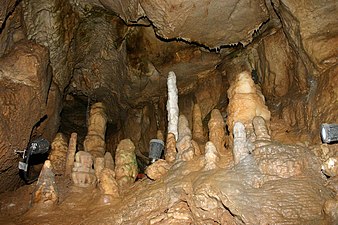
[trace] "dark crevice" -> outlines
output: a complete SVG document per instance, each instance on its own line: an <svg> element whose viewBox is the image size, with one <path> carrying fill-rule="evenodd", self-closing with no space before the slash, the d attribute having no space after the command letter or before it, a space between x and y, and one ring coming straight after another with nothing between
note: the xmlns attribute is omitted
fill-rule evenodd
<svg viewBox="0 0 338 225"><path fill-rule="evenodd" d="M13 14L18 5L21 3L21 0L16 0L16 1L12 10L10 11L9 12L6 17L5 17L3 22L0 28L0 34L2 34L2 32L6 26L7 21ZM2 7L4 7L3 5Z"/></svg>

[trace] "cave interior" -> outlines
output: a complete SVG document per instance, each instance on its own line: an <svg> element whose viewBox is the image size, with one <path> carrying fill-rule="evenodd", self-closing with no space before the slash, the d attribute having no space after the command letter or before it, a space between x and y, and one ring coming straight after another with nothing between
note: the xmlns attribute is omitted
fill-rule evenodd
<svg viewBox="0 0 338 225"><path fill-rule="evenodd" d="M189 224L338 224L338 1L260 0L200 0L196 1L180 0L0 0L0 224Z"/></svg>

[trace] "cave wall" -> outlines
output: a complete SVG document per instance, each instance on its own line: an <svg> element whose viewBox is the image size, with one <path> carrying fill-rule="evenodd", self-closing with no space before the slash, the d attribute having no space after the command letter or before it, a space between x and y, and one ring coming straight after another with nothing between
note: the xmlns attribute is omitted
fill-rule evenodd
<svg viewBox="0 0 338 225"><path fill-rule="evenodd" d="M86 115L79 111L88 108L86 102L104 101L107 106L108 116L107 149L113 153L119 140L130 137L143 155L147 154L149 139L155 137L157 128L165 131L166 116L165 109L167 73L173 69L177 76L181 110L186 115L191 126L191 110L194 103L199 103L203 119L207 119L212 109L220 108L226 120L227 90L235 74L243 70L255 71L257 78L272 114L272 121L283 127L271 131L283 130L305 135L300 139L314 143L319 143L318 129L321 122L338 123L337 51L338 38L337 13L337 2L333 0L324 2L317 0L307 1L286 0L258 1L173 1L141 0L119 1L115 0L47 1L26 0L20 1L2 0L0 12L0 58L5 76L0 76L4 97L1 111L4 116L1 125L3 147L0 153L5 156L0 159L5 162L0 171L1 181L5 180L0 192L20 184L16 169L18 158L12 152L13 146L23 149L29 141L30 131L43 115L48 115L47 120L35 131L51 140L59 128L61 111L66 108L74 114ZM23 78L17 83L17 72L7 67L10 58L21 56L30 60L13 60L12 64L18 68ZM68 130L78 128L79 133L85 135L86 118L82 116ZM67 96L78 96L85 104L79 107L67 100ZM33 54L38 62L34 67L28 54ZM156 120L156 103L159 108L160 125ZM21 109L9 115L5 110L13 110L15 105ZM34 79L30 77L29 68L36 70ZM22 44L32 46L32 53ZM27 79L32 81L32 85L22 82ZM75 118L64 113L63 117ZM16 133L17 127L24 127ZM14 106L7 109L5 104ZM23 69L20 63L27 64ZM11 139L12 132L16 138Z"/></svg>

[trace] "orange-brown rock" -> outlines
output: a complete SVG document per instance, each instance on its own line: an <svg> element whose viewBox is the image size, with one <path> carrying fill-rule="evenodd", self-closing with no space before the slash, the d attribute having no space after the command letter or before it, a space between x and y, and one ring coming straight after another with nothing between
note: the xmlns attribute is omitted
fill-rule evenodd
<svg viewBox="0 0 338 225"><path fill-rule="evenodd" d="M228 115L227 119L227 123L230 134L230 142L232 142L232 133L233 127L235 122L242 122L247 130L251 136L253 130L252 127L252 121L255 116L260 116L264 118L267 123L269 128L269 123L271 115L270 112L265 104L265 98L255 84L251 77L251 73L245 71L238 74L228 90L229 104L227 110Z"/></svg>
<svg viewBox="0 0 338 225"><path fill-rule="evenodd" d="M47 49L32 42L20 42L6 55L0 58L0 82L1 86L0 97L0 111L1 115L0 128L0 171L4 171L0 173L0 192L7 191L17 187L20 182L17 170L18 156L12 152L15 150L22 150L26 148L29 141L32 129L46 113L46 103L50 79L50 74L47 73L48 61L48 53Z"/></svg>
<svg viewBox="0 0 338 225"><path fill-rule="evenodd" d="M200 144L205 143L206 139L202 122L202 117L200 108L199 104L194 104L193 110L192 127L192 139L196 141L196 142Z"/></svg>
<svg viewBox="0 0 338 225"><path fill-rule="evenodd" d="M177 152L176 147L176 142L175 135L171 133L168 133L166 143L165 156L165 160L169 163L171 163L175 161Z"/></svg>
<svg viewBox="0 0 338 225"><path fill-rule="evenodd" d="M223 118L219 110L218 109L214 109L211 113L211 117L208 123L209 133L209 141L211 141L215 146L219 154L223 154L225 150L225 126Z"/></svg>
<svg viewBox="0 0 338 225"><path fill-rule="evenodd" d="M77 144L77 133L72 133L70 138L69 141L68 149L67 154L66 162L65 173L66 175L70 175L72 171L74 164L76 150Z"/></svg>
<svg viewBox="0 0 338 225"><path fill-rule="evenodd" d="M95 157L103 157L105 152L105 137L107 120L107 116L105 110L106 110L104 104L100 102L93 104L91 107L88 124L88 132L86 137L84 141L84 150L90 153Z"/></svg>
<svg viewBox="0 0 338 225"><path fill-rule="evenodd" d="M170 169L170 165L166 160L160 159L159 159L152 164L148 166L145 172L145 173L149 178L153 180L157 180L164 176L168 171Z"/></svg>
<svg viewBox="0 0 338 225"><path fill-rule="evenodd" d="M51 164L53 169L53 172L58 175L62 175L65 174L66 166L66 161L68 149L68 143L66 137L61 133L57 133L57 134L51 144L51 151L48 158L49 158ZM74 162L74 157L73 160Z"/></svg>

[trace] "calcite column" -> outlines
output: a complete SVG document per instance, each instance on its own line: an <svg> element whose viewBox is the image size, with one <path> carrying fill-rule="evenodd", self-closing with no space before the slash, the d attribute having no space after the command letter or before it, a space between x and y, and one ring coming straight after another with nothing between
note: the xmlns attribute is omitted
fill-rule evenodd
<svg viewBox="0 0 338 225"><path fill-rule="evenodd" d="M94 169L93 168L93 156L89 153L84 151L80 151L76 153L75 158L75 162L74 166L72 170L72 179L75 186L88 188L89 187L96 187L96 181L97 181Z"/></svg>
<svg viewBox="0 0 338 225"><path fill-rule="evenodd" d="M136 160L135 150L135 146L131 140L129 139L125 139L120 141L119 145L117 147L115 157L115 164L116 164L115 168L116 180L120 187L122 188L127 187L134 183L138 173L138 168Z"/></svg>
<svg viewBox="0 0 338 225"><path fill-rule="evenodd" d="M88 132L86 137L84 141L84 150L90 153L95 157L103 157L105 153L105 136L106 130L107 116L105 112L105 107L103 103L99 102L96 103L91 106L90 114L88 124Z"/></svg>
<svg viewBox="0 0 338 225"><path fill-rule="evenodd" d="M94 164L95 171L97 175L98 181L98 186L104 195L107 195L111 197L115 198L119 196L119 191L118 184L115 178L114 163L112 156L110 152L106 152L104 158L96 158L95 165ZM110 200L107 197L106 201Z"/></svg>
<svg viewBox="0 0 338 225"><path fill-rule="evenodd" d="M178 137L178 119L179 115L178 98L178 90L176 84L176 76L174 72L170 71L168 77L167 81L168 93L167 109L168 113L168 133L171 133L175 135L175 138L177 141Z"/></svg>
<svg viewBox="0 0 338 225"><path fill-rule="evenodd" d="M247 138L254 142L254 137L252 121L255 116L259 116L263 117L269 127L270 116L271 118L270 112L265 104L265 99L261 92L252 79L250 72L245 71L238 74L233 82L231 82L230 87L227 92L229 100L229 104L227 110L228 115L227 119L227 123L230 134L230 142L229 144L231 148L233 144L233 135L232 131L236 122L241 122L245 127L248 134Z"/></svg>
<svg viewBox="0 0 338 225"><path fill-rule="evenodd" d="M210 141L206 143L205 148L205 153L204 164L205 162L204 170L209 170L216 169L217 167L217 163L219 159L219 154L214 144Z"/></svg>
<svg viewBox="0 0 338 225"><path fill-rule="evenodd" d="M220 154L224 154L225 152L225 146L224 148L225 140L225 126L223 118L219 110L218 109L214 109L211 113L211 117L208 123L209 133L209 141L211 141L215 146L217 150Z"/></svg>

